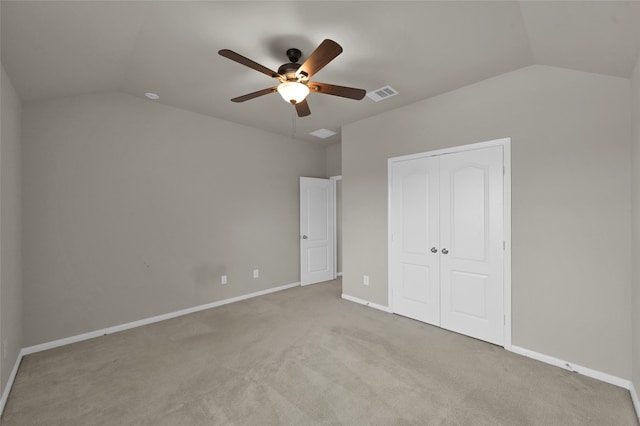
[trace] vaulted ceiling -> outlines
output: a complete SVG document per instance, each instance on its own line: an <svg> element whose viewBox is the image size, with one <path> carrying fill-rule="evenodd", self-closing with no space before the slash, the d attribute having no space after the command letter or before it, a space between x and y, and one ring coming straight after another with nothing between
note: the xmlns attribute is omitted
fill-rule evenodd
<svg viewBox="0 0 640 426"><path fill-rule="evenodd" d="M302 139L321 141L306 134L322 127L339 133L323 143L339 143L342 125L529 65L544 64L629 79L640 50L640 2L592 1L549 2L445 1L441 2L363 1L346 2L308 1L286 2L94 1L1 1L1 61L23 101L117 90L143 98L146 91L161 95L157 102L273 132ZM345 51L312 79L317 81L374 90L389 84L400 94L377 104L368 98L358 101L317 94L310 94L311 117L295 118L294 109L274 93L243 103L232 103L228 99L275 85L271 78L219 56L217 51L226 47L273 69L288 61L284 52L291 47L302 49L304 59L325 37L339 42Z"/></svg>

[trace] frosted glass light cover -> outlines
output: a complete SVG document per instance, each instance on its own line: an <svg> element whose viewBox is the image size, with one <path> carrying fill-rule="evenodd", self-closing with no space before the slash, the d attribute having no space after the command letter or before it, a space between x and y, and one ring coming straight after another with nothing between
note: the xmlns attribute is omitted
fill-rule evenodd
<svg viewBox="0 0 640 426"><path fill-rule="evenodd" d="M303 101L309 93L309 88L305 85L301 83L295 82L285 82L280 84L277 88L278 91L282 97L286 102L295 104Z"/></svg>

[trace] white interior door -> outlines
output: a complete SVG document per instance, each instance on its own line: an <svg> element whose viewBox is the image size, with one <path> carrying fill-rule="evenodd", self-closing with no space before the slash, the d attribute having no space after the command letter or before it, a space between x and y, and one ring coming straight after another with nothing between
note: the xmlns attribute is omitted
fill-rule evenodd
<svg viewBox="0 0 640 426"><path fill-rule="evenodd" d="M503 293L504 230L503 221L503 148L499 146L440 156L441 191L440 196L440 232L441 327L486 341L502 345L504 340Z"/></svg>
<svg viewBox="0 0 640 426"><path fill-rule="evenodd" d="M492 146L436 155L394 160L390 165L390 298L393 312L493 343L504 345L504 260L505 256L503 146Z"/></svg>
<svg viewBox="0 0 640 426"><path fill-rule="evenodd" d="M301 286L331 280L335 278L334 254L335 246L334 219L335 215L335 181L327 179L300 177L300 248L301 270Z"/></svg>
<svg viewBox="0 0 640 426"><path fill-rule="evenodd" d="M392 178L391 244L393 296L393 305L395 313L435 325L440 325L440 294L439 271L439 211L438 207L439 177L437 157L428 157L415 160L394 163L391 170Z"/></svg>

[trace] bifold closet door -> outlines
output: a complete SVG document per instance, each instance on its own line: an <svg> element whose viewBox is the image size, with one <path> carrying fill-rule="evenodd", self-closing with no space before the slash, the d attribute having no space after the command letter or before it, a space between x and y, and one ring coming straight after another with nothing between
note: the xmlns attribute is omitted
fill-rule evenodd
<svg viewBox="0 0 640 426"><path fill-rule="evenodd" d="M441 327L499 345L504 344L503 264L504 260L503 189L503 147L492 147L441 156L439 165L440 173L440 242Z"/></svg>
<svg viewBox="0 0 640 426"><path fill-rule="evenodd" d="M437 157L428 157L401 162L392 164L391 191L392 220L391 245L391 269L393 306L396 313L434 325L440 325L440 295L438 245L439 210L438 205L439 180L438 161Z"/></svg>
<svg viewBox="0 0 640 426"><path fill-rule="evenodd" d="M483 340L502 345L504 340L503 264L504 260L503 147L497 146L434 156L411 159L391 163L390 180L390 281L393 312Z"/></svg>

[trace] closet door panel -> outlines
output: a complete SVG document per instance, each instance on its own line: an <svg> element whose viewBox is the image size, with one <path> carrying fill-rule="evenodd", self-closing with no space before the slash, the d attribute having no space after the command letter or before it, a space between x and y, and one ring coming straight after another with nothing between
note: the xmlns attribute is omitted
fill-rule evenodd
<svg viewBox="0 0 640 426"><path fill-rule="evenodd" d="M392 305L395 313L435 325L440 325L440 290L438 253L431 250L438 247L438 232L439 214L438 210L439 174L437 158L431 157L394 163L391 170L391 206L390 210L391 220L391 258L390 285L392 289Z"/></svg>
<svg viewBox="0 0 640 426"><path fill-rule="evenodd" d="M503 302L503 166L502 147L492 147L440 156L440 240L442 248L440 252L441 314L441 324L444 328L497 344L503 344L504 335Z"/></svg>

